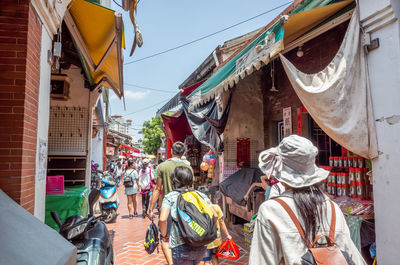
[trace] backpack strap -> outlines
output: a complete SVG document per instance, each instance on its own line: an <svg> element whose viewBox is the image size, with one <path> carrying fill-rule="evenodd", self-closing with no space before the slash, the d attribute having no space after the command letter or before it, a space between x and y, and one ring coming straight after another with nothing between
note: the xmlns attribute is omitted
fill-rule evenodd
<svg viewBox="0 0 400 265"><path fill-rule="evenodd" d="M273 198L270 200L274 200L280 204L285 210L288 214L298 230L299 233L301 237L309 249L311 246L310 242L306 239L304 231L298 219L292 210L288 205L286 205L288 204L281 199L277 198Z"/></svg>

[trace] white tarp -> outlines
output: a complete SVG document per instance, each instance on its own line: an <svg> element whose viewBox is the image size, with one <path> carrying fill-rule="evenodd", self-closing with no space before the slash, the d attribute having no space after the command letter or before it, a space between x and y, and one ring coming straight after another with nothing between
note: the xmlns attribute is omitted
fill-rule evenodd
<svg viewBox="0 0 400 265"><path fill-rule="evenodd" d="M62 237L59 233L42 222L24 209L9 197L0 188L0 210L1 214L0 221L1 234L0 239L0 265L72 265L76 264L76 247Z"/></svg>
<svg viewBox="0 0 400 265"><path fill-rule="evenodd" d="M300 71L280 53L281 60L287 75L293 87L301 101L317 124L334 140L349 150L366 158L372 159L378 156L375 125L370 94L366 56L361 43L361 36L359 22L359 16L357 8L356 8L349 24L346 34L337 54L326 68L319 72L314 74L307 74Z"/></svg>

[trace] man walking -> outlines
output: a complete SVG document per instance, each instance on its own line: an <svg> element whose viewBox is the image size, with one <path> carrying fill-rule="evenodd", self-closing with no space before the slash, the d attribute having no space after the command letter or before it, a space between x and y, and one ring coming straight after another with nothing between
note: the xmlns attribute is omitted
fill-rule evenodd
<svg viewBox="0 0 400 265"><path fill-rule="evenodd" d="M160 164L159 164L156 175L157 177L157 183L152 195L150 205L148 211L148 217L152 220L154 217L153 211L154 207L158 200L162 192L162 197L163 197L173 190L172 182L170 177L172 172L174 171L176 167L181 166L187 167L193 172L191 166L186 164L181 158L186 152L186 146L181 142L175 142L172 147L172 155L173 157ZM173 265L172 257L172 253L170 248L169 250L169 243L161 241L161 246L165 257L169 265ZM167 222L167 235L169 235L172 223L171 215L169 216Z"/></svg>

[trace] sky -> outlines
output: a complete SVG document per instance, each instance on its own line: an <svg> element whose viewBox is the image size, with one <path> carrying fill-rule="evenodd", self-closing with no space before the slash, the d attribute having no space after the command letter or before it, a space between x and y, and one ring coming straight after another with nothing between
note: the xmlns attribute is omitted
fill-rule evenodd
<svg viewBox="0 0 400 265"><path fill-rule="evenodd" d="M141 48L137 47L131 58L129 56L134 34L133 28L128 12L124 11L113 2L112 7L115 11L120 11L123 15L126 48L124 52L124 86L126 105L126 110L124 110L123 102L113 95L110 103L111 115L120 114L126 119L132 119L136 139L142 138L138 133L144 121L151 119L162 106L179 91L178 87L207 57L218 45L222 45L225 41L242 35L266 25L289 5L290 0L251 0L247 1L231 0L205 0L201 1L185 0L173 0L167 1L157 0L140 0L137 10L136 21L142 34L144 43ZM125 64L183 44L225 28L282 5L286 3L285 6L247 22L215 35L190 45L143 61ZM163 90L163 92L150 90L152 89ZM122 0L114 0L119 4Z"/></svg>

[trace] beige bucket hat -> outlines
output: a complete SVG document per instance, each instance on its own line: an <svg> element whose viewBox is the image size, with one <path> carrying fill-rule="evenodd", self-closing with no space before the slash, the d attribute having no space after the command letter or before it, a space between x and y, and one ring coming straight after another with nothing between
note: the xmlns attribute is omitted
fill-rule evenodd
<svg viewBox="0 0 400 265"><path fill-rule="evenodd" d="M259 167L268 177L273 176L281 182L286 184L291 187L298 188L310 186L320 182L328 177L329 171L323 169L316 166L315 162L315 158L318 153L318 149L312 143L312 142L305 138L297 135L290 135L292 136L285 137L277 147L271 148L260 153L259 160Z"/></svg>

